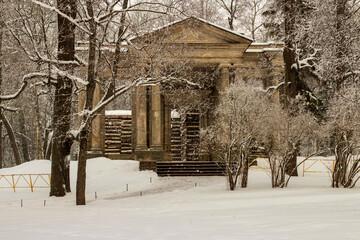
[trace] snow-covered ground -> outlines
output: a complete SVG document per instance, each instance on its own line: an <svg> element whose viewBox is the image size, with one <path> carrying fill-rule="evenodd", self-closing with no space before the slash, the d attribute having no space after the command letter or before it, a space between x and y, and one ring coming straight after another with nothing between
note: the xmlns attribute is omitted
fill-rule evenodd
<svg viewBox="0 0 360 240"><path fill-rule="evenodd" d="M15 194L11 189L0 189L0 239L84 239L88 240L95 239L242 239L246 240L257 239L328 239L360 239L360 187L352 189L333 189L329 187L330 179L329 174L306 173L304 177L292 178L288 189L271 189L270 179L266 171L261 169L251 169L249 179L249 188L231 192L226 190L226 181L224 177L178 178L158 178L154 172L138 172L138 163L131 161L113 161L102 158L88 160L87 194L87 206L74 206L75 194L70 194L63 198L48 198L48 189L37 189L32 193L27 189L18 189ZM15 167L0 170L0 174L25 173L50 173L50 161L38 160ZM72 190L75 191L76 162L71 162ZM130 191L125 191L127 183ZM23 198L23 207L19 206Z"/></svg>

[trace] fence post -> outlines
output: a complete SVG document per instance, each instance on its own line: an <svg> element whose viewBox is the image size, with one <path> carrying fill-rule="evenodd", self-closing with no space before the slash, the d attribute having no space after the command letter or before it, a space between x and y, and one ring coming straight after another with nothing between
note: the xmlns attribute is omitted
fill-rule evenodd
<svg viewBox="0 0 360 240"><path fill-rule="evenodd" d="M306 159L303 163L303 176L304 178L305 171L305 167Z"/></svg>
<svg viewBox="0 0 360 240"><path fill-rule="evenodd" d="M14 192L16 192L15 188L14 175L12 175L12 186L14 190Z"/></svg>
<svg viewBox="0 0 360 240"><path fill-rule="evenodd" d="M29 174L30 178L30 184L31 192L33 192L33 185L32 181L31 174Z"/></svg>

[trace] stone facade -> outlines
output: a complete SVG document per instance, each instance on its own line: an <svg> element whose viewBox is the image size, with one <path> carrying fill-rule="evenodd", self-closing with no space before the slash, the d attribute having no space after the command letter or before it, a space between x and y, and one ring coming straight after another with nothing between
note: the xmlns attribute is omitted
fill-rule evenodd
<svg viewBox="0 0 360 240"><path fill-rule="evenodd" d="M152 51L159 51L155 48L151 49L152 44L160 42L170 50L166 50L166 62L171 62L172 65L183 64L199 71L210 72L215 76L215 83L206 90L206 96L211 97L214 104L218 102L222 92L234 79L244 79L255 78L263 82L264 88L277 84L283 76L283 68L282 45L273 43L254 43L250 38L194 17L190 17L131 40L134 45L149 46L147 52L151 55ZM133 131L132 136L133 158L140 161L171 161L171 111L174 106L167 97L165 88L157 84L148 86L138 86L132 96L132 123ZM94 130L92 144L92 150L103 151L104 135L103 127L104 121L104 116L100 116L93 122ZM139 69L160 75L156 71L166 67L164 63L160 61L154 64L150 63L151 57L143 56ZM210 114L203 114L200 118L200 126L205 127L213 121ZM210 155L202 152L200 160L208 160ZM278 95L274 95L274 99L278 102Z"/></svg>

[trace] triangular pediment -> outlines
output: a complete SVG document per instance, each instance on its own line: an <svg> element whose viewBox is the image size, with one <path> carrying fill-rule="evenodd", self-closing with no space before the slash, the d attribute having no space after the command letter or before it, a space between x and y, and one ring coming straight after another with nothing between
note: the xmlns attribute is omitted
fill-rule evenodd
<svg viewBox="0 0 360 240"><path fill-rule="evenodd" d="M191 17L186 19L172 23L166 26L150 32L135 38L131 41L136 42L148 41L146 42L161 41L167 43L235 43L239 43L250 44L253 40L238 33L232 31L198 18Z"/></svg>

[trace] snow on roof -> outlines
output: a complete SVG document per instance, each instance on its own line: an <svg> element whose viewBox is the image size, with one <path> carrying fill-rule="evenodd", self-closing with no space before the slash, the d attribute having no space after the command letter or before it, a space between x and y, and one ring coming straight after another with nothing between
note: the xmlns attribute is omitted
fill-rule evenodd
<svg viewBox="0 0 360 240"><path fill-rule="evenodd" d="M142 34L138 36L133 37L129 39L130 41L136 39L136 38L144 36L160 30L167 28L172 25L185 21L189 19L195 19L202 22L214 27L230 33L246 39L253 42L254 40L244 35L234 31L228 29L216 24L212 23L208 21L194 16L191 16L184 19L178 20L165 25L157 28L155 28L149 32Z"/></svg>
<svg viewBox="0 0 360 240"><path fill-rule="evenodd" d="M262 49L248 49L244 52L249 53L256 53L271 52L280 52L284 50L281 48L264 48Z"/></svg>
<svg viewBox="0 0 360 240"><path fill-rule="evenodd" d="M246 36L237 32L231 30L216 24L210 22L200 18L192 16L194 17L191 18L194 18L198 20L203 22L212 26L228 32L236 35L246 39L253 42L254 41L253 39Z"/></svg>
<svg viewBox="0 0 360 240"><path fill-rule="evenodd" d="M132 115L132 111L130 110L107 110L106 112L105 110L105 115L107 115L112 116L110 115L117 116L127 116ZM180 118L180 116L179 112L175 109L171 111L171 117L174 118Z"/></svg>
<svg viewBox="0 0 360 240"><path fill-rule="evenodd" d="M102 47L101 50L104 51L115 52L115 48L113 47ZM87 47L75 47L75 51L87 51L90 49ZM119 50L122 52L127 52L128 50L128 49L123 47Z"/></svg>
<svg viewBox="0 0 360 240"><path fill-rule="evenodd" d="M260 53L264 52L264 49L248 49L244 52L249 53Z"/></svg>
<svg viewBox="0 0 360 240"><path fill-rule="evenodd" d="M284 43L278 42L253 42L252 44L251 42L251 46L263 46L276 45L280 45Z"/></svg>
<svg viewBox="0 0 360 240"><path fill-rule="evenodd" d="M109 115L122 116L132 115L132 111L130 110L107 110L106 112L105 110L105 115Z"/></svg>

